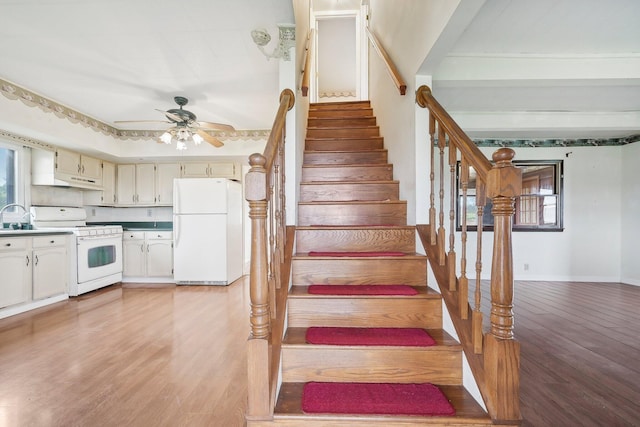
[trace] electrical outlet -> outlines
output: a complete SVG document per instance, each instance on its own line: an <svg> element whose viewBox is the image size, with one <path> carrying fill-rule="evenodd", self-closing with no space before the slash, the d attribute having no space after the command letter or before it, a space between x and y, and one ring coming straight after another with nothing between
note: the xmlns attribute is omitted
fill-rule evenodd
<svg viewBox="0 0 640 427"><path fill-rule="evenodd" d="M530 264L526 263L524 265L524 271L528 271L529 269L529 265Z"/></svg>
<svg viewBox="0 0 640 427"><path fill-rule="evenodd" d="M91 215L95 217L96 213L96 212L95 208L92 208L91 211Z"/></svg>
<svg viewBox="0 0 640 427"><path fill-rule="evenodd" d="M147 217L152 217L152 209L147 209Z"/></svg>

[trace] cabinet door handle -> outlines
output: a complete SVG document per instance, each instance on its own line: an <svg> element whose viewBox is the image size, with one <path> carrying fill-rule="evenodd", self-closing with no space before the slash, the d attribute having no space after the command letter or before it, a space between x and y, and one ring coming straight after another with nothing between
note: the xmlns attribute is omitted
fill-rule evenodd
<svg viewBox="0 0 640 427"><path fill-rule="evenodd" d="M141 246L141 252L144 253L144 244L141 244L140 248Z"/></svg>
<svg viewBox="0 0 640 427"><path fill-rule="evenodd" d="M79 163L77 166L77 172L80 173L81 171L81 167Z"/></svg>
<svg viewBox="0 0 640 427"><path fill-rule="evenodd" d="M37 255L35 257L35 261L34 265L37 266L39 261L39 259Z"/></svg>
<svg viewBox="0 0 640 427"><path fill-rule="evenodd" d="M85 168L84 165L82 165L81 171L84 175L85 172Z"/></svg>
<svg viewBox="0 0 640 427"><path fill-rule="evenodd" d="M28 255L26 255L26 266L30 266L29 265L30 260Z"/></svg>
<svg viewBox="0 0 640 427"><path fill-rule="evenodd" d="M11 243L6 243L5 245L6 247L10 247L11 245Z"/></svg>

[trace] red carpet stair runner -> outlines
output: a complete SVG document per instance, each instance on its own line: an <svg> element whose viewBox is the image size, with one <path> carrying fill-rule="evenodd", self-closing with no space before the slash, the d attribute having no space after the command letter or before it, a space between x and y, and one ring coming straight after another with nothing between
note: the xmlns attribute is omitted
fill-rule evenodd
<svg viewBox="0 0 640 427"><path fill-rule="evenodd" d="M490 425L492 421L462 386L462 353L460 344L442 329L442 304L440 295L427 286L427 259L416 252L415 227L407 225L406 202L399 199L399 183L393 180L393 166L387 162L387 154L369 102L314 104L310 106L298 210L295 253L292 263L292 286L288 298L288 325L282 345L282 384L276 405L273 424L292 426L331 426Z"/></svg>

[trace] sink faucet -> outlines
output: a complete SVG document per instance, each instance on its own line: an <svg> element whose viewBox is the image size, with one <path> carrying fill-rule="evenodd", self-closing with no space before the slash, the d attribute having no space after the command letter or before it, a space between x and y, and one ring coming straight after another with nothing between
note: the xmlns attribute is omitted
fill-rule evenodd
<svg viewBox="0 0 640 427"><path fill-rule="evenodd" d="M6 210L11 207L20 207L25 213L21 218L21 219L28 215L29 213L23 205L16 203L12 203L6 205L0 209L0 228L4 227L3 217Z"/></svg>

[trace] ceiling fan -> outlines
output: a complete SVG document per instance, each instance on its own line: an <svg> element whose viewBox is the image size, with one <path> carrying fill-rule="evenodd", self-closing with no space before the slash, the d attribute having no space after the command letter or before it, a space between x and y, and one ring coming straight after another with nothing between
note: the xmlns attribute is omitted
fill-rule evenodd
<svg viewBox="0 0 640 427"><path fill-rule="evenodd" d="M114 123L169 123L174 125L161 135L159 142L163 142L169 144L175 140L177 149L181 150L186 149L186 142L191 140L197 145L204 141L216 147L224 146L223 142L207 133L202 129L207 129L227 131L235 131L234 127L230 125L210 122L197 121L196 115L190 111L183 109L183 106L187 105L188 101L187 97L175 96L174 101L180 107L167 110L167 111L156 109L164 114L168 120L115 121Z"/></svg>

